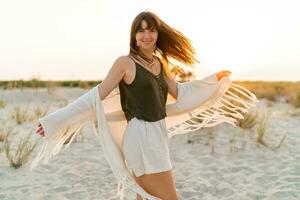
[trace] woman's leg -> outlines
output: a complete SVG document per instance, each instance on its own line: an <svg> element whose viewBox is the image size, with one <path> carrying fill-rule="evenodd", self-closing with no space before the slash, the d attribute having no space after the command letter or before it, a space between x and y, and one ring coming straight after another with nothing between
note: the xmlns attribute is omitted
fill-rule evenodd
<svg viewBox="0 0 300 200"><path fill-rule="evenodd" d="M136 177L135 173L132 171L134 178L138 184L139 185L144 189L145 189L144 186L139 177ZM138 194L137 195L137 199L135 200L143 200L141 196Z"/></svg>
<svg viewBox="0 0 300 200"><path fill-rule="evenodd" d="M176 192L176 187L173 178L172 171L170 170L168 171L150 174L145 174L141 176L137 177L135 177L139 185L144 188L144 190L148 192L150 194L158 197L164 200L179 200L179 199ZM141 200L140 196L138 194L137 196L137 200Z"/></svg>

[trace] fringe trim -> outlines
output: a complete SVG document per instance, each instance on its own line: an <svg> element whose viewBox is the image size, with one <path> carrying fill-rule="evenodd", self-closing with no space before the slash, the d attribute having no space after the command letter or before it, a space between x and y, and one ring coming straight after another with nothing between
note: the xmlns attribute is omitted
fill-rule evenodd
<svg viewBox="0 0 300 200"><path fill-rule="evenodd" d="M118 182L117 191L117 196L118 196L120 200L123 200L124 196L125 184L121 183L123 182L121 181Z"/></svg>
<svg viewBox="0 0 300 200"><path fill-rule="evenodd" d="M238 85L231 82L228 89L226 91L214 104L210 106L206 109L199 111L201 112L193 111L189 113L191 118L184 122L174 126L168 129L168 137L170 138L178 134L184 134L191 131L195 131L200 129L204 127L211 127L225 122L236 126L236 119L243 119L243 113L247 113L251 107L255 105L258 101L255 95L248 90L244 87Z"/></svg>
<svg viewBox="0 0 300 200"><path fill-rule="evenodd" d="M67 149L73 141L83 127L85 123L80 123L82 124L69 126L66 128L60 129L55 132L50 136L45 139L43 138L44 140L41 149L31 164L31 170L32 170L37 167L40 163L45 164L53 157L59 153L64 146L64 144L70 137L70 139L69 143L65 145L65 149Z"/></svg>

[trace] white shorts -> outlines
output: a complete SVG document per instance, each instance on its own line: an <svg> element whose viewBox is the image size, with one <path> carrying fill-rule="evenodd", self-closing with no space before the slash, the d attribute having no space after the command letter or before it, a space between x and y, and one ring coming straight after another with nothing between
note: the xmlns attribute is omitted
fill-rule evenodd
<svg viewBox="0 0 300 200"><path fill-rule="evenodd" d="M124 134L123 143L123 151L126 163L129 170L133 170L137 177L146 174L156 173L171 170L172 168L169 151L167 131L165 121L164 119L154 122L150 122L142 120L136 118L132 118L128 123Z"/></svg>

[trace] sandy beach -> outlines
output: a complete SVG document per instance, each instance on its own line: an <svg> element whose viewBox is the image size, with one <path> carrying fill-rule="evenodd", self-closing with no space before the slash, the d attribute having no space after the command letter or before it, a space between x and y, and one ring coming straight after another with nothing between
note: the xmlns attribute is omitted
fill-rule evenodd
<svg viewBox="0 0 300 200"><path fill-rule="evenodd" d="M295 200L300 199L300 111L281 100L270 105L267 100L261 99L257 106L258 110L263 113L270 113L270 115L264 140L267 146L256 143L257 135L255 130L243 130L227 124L222 124L211 129L204 129L191 134L173 136L169 143L175 181L180 199L185 200L262 200ZM0 200L7 200L55 200L117 200L116 192L117 182L108 164L105 159L99 142L95 140L91 125L87 124L82 131L82 136L67 149L63 151L46 165L39 167L34 171L29 170L29 162L17 170L10 166L3 150L0 155ZM0 89L0 99L6 102L6 106L0 110L0 130L9 126L15 127L10 136L13 148L20 139L35 129L37 125L34 113L37 105L47 109L47 114L65 105L78 97L88 90L77 88L58 88L49 94L46 88L40 89L18 89L6 90ZM28 115L30 119L18 125L12 117L12 110L17 106L24 110L28 105ZM40 136L33 134L32 140L38 140ZM276 148L284 136L285 138L279 148ZM33 151L31 158L38 152ZM40 142L36 148L40 148Z"/></svg>

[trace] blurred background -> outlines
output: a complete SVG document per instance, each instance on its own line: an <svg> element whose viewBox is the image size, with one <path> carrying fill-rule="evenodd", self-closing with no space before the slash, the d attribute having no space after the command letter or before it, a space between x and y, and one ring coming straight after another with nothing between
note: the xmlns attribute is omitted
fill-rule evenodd
<svg viewBox="0 0 300 200"><path fill-rule="evenodd" d="M300 199L300 77L300 2L289 0L183 0L128 0L124 1L107 0L0 0L0 200L25 199L71 200L95 199L116 200L117 183L98 141L94 136L92 122L81 128L72 141L69 137L65 142L64 146L74 143L48 164L40 167L34 171L29 171L30 161L37 155L43 140L35 132L40 118L52 112L65 107L100 82L105 77L116 58L129 53L129 37L131 24L136 15L146 10L156 13L161 19L187 36L192 42L197 52L197 57L200 63L194 66L195 71L186 71L177 77L179 81L188 81L195 78L200 79L215 72L226 69L232 71L231 80L239 85L244 86L256 95L259 101L248 113L242 113L244 118L236 120L236 127L225 123L174 137L170 142L171 161L174 168L174 176L180 199L190 200L195 199L223 200L234 199L296 199ZM225 110L231 107L232 99L228 99Z"/></svg>
<svg viewBox="0 0 300 200"><path fill-rule="evenodd" d="M130 26L135 16L140 12L146 10L154 12L163 20L186 35L193 43L197 51L197 56L200 63L196 65L195 75L200 78L216 71L226 69L232 71L232 80L295 81L300 80L300 15L298 11L299 6L297 1L287 0L283 1L259 0L246 1L228 0L195 1L191 0L180 1L168 0L161 1L155 0L129 0L125 1L109 0L54 0L50 1L42 0L0 0L0 80L28 80L32 79L49 80L102 80L117 57L128 53Z"/></svg>

